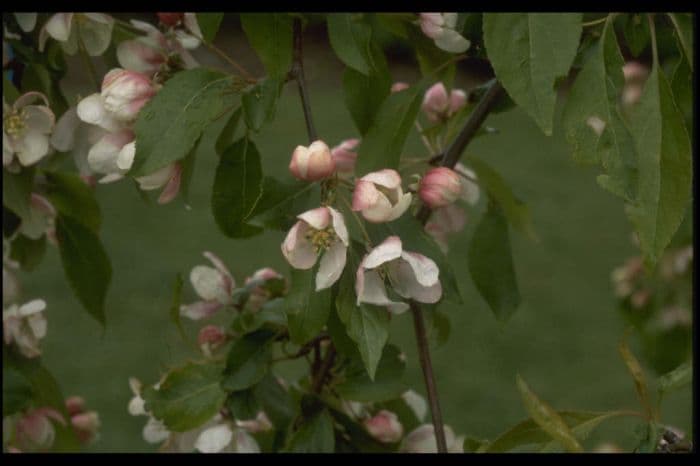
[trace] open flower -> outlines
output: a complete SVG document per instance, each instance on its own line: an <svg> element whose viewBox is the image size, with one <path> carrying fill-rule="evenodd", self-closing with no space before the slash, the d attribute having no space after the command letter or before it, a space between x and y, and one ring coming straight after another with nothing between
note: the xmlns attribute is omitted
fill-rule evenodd
<svg viewBox="0 0 700 466"><path fill-rule="evenodd" d="M82 176L91 176L94 172L90 166L87 159L90 149L107 133L103 128L84 122L78 117L76 105L66 110L56 123L55 127L50 139L51 146L61 152L70 152L79 171Z"/></svg>
<svg viewBox="0 0 700 466"><path fill-rule="evenodd" d="M349 237L343 217L339 212L330 207L320 207L303 213L297 216L299 220L289 231L281 247L283 254L293 268L305 270L312 268L321 254L322 256L315 282L317 291L330 287L339 279L346 262L347 249L349 245Z"/></svg>
<svg viewBox="0 0 700 466"><path fill-rule="evenodd" d="M442 82L438 82L432 86L426 91L422 105L422 109L429 121L434 122L443 121L455 114L465 106L467 102L467 97L465 92L460 89L452 89L448 97L446 88Z"/></svg>
<svg viewBox="0 0 700 466"><path fill-rule="evenodd" d="M356 285L357 305L364 303L386 306L391 313L402 313L410 307L406 303L393 301L388 298L383 277L388 277L393 288L401 297L425 303L435 303L442 297L442 289L439 279L439 270L436 264L429 258L419 253L404 251L399 236L390 236L366 255L361 262L356 274Z"/></svg>
<svg viewBox="0 0 700 466"><path fill-rule="evenodd" d="M316 140L308 147L298 145L293 152L289 167L289 169L293 176L301 180L308 181L317 181L328 177L333 174L336 168L335 161L328 146L322 140Z"/></svg>
<svg viewBox="0 0 700 466"><path fill-rule="evenodd" d="M165 204L173 200L178 194L180 187L182 171L182 165L179 161L166 166L149 175L135 178L139 185L140 189L145 191L150 190L155 190L164 187L158 199L158 204ZM135 146L132 152L135 153ZM133 161L133 154L131 158Z"/></svg>
<svg viewBox="0 0 700 466"><path fill-rule="evenodd" d="M235 281L232 275L226 266L217 256L207 251L202 254L212 263L214 267L203 265L195 266L191 271L190 276L190 280L197 294L203 300L187 305L182 305L180 310L182 315L186 316L194 320L198 320L212 315L222 307L232 302L232 292L235 286Z"/></svg>
<svg viewBox="0 0 700 466"><path fill-rule="evenodd" d="M49 139L55 123L55 117L48 105L48 98L39 92L29 92L19 97L11 107L3 101L3 166L9 165L13 161L15 154L21 166L28 166L36 163L50 152ZM45 105L32 105L37 99L41 99Z"/></svg>
<svg viewBox="0 0 700 466"><path fill-rule="evenodd" d="M70 55L74 55L82 45L89 56L100 56L106 51L110 44L114 21L111 16L101 13L55 13L46 23L40 32L39 41L39 50L43 51L46 41L50 37L60 42L65 52Z"/></svg>
<svg viewBox="0 0 700 466"><path fill-rule="evenodd" d="M226 341L226 334L223 327L215 325L208 325L201 328L198 334L198 343L204 354L208 357L212 357L212 351L222 346Z"/></svg>
<svg viewBox="0 0 700 466"><path fill-rule="evenodd" d="M195 449L202 453L236 452L239 453L260 453L260 448L255 440L245 429L239 428L232 428L229 423L221 420L220 416L216 415L219 422L214 425L203 430L199 435L194 444Z"/></svg>
<svg viewBox="0 0 700 466"><path fill-rule="evenodd" d="M396 414L387 410L382 410L374 416L364 421L364 425L365 427L372 437L383 443L394 443L399 441L403 434L403 427Z"/></svg>
<svg viewBox="0 0 700 466"><path fill-rule="evenodd" d="M105 133L89 150L87 156L87 162L90 169L97 173L107 175L100 179L100 183L108 183L121 179L131 167L134 157L135 152L134 133L129 129L124 129L118 131Z"/></svg>
<svg viewBox="0 0 700 466"><path fill-rule="evenodd" d="M246 304L247 308L257 312L270 298L284 293L286 286L284 281L284 277L272 268L267 267L258 270L251 276L246 278L245 285L249 291L249 295ZM267 286L275 281L281 281L281 286L273 285L273 289Z"/></svg>
<svg viewBox="0 0 700 466"><path fill-rule="evenodd" d="M405 437L404 441L401 448L401 452L414 453L438 453L437 444L433 424L424 424L415 429ZM448 453L463 453L464 436L456 437L452 429L448 425L443 425Z"/></svg>
<svg viewBox="0 0 700 466"><path fill-rule="evenodd" d="M170 437L170 432L161 420L156 419L152 414L145 409L145 402L141 395L142 387L141 381L131 376L129 383L133 396L128 405L128 411L131 416L146 416L150 417L143 429L142 434L145 441L153 444L162 442ZM156 389L160 388L158 383L153 387Z"/></svg>
<svg viewBox="0 0 700 466"><path fill-rule="evenodd" d="M14 342L17 346L21 354L28 358L38 357L41 353L39 346L39 341L45 337L47 329L47 322L43 312L46 307L46 302L41 299L36 299L20 306L13 304L8 307L3 309L3 330L4 342L8 345Z"/></svg>
<svg viewBox="0 0 700 466"><path fill-rule="evenodd" d="M55 435L55 429L52 422L57 422L65 426L66 422L62 415L56 410L50 407L41 407L28 412L19 419L15 427L15 441L20 450L25 451L44 451L50 449L54 443Z"/></svg>
<svg viewBox="0 0 700 466"><path fill-rule="evenodd" d="M366 175L357 180L353 194L352 211L359 211L366 220L376 223L392 221L399 217L409 208L412 198L411 193L404 193L401 187L401 177L397 171L390 169L383 169Z"/></svg>
<svg viewBox="0 0 700 466"><path fill-rule="evenodd" d="M425 35L434 40L437 47L448 52L455 53L461 53L466 51L470 47L470 42L459 34L455 29L458 17L458 13L420 13L420 25L421 29Z"/></svg>

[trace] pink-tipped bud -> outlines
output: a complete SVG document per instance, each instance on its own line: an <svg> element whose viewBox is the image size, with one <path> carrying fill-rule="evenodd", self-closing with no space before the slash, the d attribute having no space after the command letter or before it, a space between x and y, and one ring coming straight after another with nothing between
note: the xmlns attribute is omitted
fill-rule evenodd
<svg viewBox="0 0 700 466"><path fill-rule="evenodd" d="M354 151L359 143L359 139L354 138L352 139L344 140L339 145L334 147L331 152L335 164L336 169L338 172L353 173L358 154Z"/></svg>
<svg viewBox="0 0 700 466"><path fill-rule="evenodd" d="M170 27L175 26L182 21L184 17L184 13L156 13L160 22L165 25Z"/></svg>
<svg viewBox="0 0 700 466"><path fill-rule="evenodd" d="M422 109L430 121L435 122L439 121L444 114L449 110L450 104L450 100L445 87L443 83L439 82L432 86L426 91L422 105Z"/></svg>
<svg viewBox="0 0 700 466"><path fill-rule="evenodd" d="M90 411L72 416L71 423L79 441L83 444L91 443L96 438L98 430L100 426L99 414L95 411Z"/></svg>
<svg viewBox="0 0 700 466"><path fill-rule="evenodd" d="M65 399L65 405L68 412L69 416L73 416L79 414L83 412L85 405L85 401L82 397L78 396L73 396Z"/></svg>
<svg viewBox="0 0 700 466"><path fill-rule="evenodd" d="M399 441L403 434L403 427L396 415L392 412L386 410L382 410L373 417L366 420L364 422L365 427L372 437L384 443L395 443Z"/></svg>
<svg viewBox="0 0 700 466"><path fill-rule="evenodd" d="M467 95L463 90L459 89L453 89L450 93L450 98L449 115L454 115L466 105L467 101Z"/></svg>
<svg viewBox="0 0 700 466"><path fill-rule="evenodd" d="M107 73L103 80L101 93L104 107L119 120L124 121L129 121L134 120L140 110L156 93L156 89L147 76L143 74L132 71L116 68Z"/></svg>
<svg viewBox="0 0 700 466"><path fill-rule="evenodd" d="M297 146L293 153L289 168L292 175L301 180L308 181L315 181L323 179L333 174L335 170L335 162L328 146L322 140L316 140L309 147L301 146Z"/></svg>
<svg viewBox="0 0 700 466"><path fill-rule="evenodd" d="M455 171L446 167L437 167L428 171L425 176L421 179L418 191L422 201L431 208L436 208L446 206L452 203L459 198L462 188L460 177Z"/></svg>
<svg viewBox="0 0 700 466"><path fill-rule="evenodd" d="M395 93L409 88L410 87L408 83L402 82L395 82L391 87L391 93Z"/></svg>
<svg viewBox="0 0 700 466"><path fill-rule="evenodd" d="M223 345L226 341L226 335L222 326L208 325L201 328L198 335L198 343L204 354L211 357L211 352Z"/></svg>

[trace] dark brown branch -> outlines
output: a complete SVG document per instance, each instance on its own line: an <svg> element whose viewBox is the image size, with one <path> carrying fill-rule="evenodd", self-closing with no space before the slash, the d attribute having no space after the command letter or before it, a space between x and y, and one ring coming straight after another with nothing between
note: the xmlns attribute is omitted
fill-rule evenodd
<svg viewBox="0 0 700 466"><path fill-rule="evenodd" d="M336 354L335 349L332 343L330 343L327 350L326 355L317 374L316 375L312 385L312 391L318 395L321 391L322 387L329 375L330 371L333 366L335 359Z"/></svg>
<svg viewBox="0 0 700 466"><path fill-rule="evenodd" d="M300 18L295 18L293 25L293 59L292 68L290 73L297 82L304 113L305 121L308 135L310 143L318 139L311 112L309 97L303 70L302 37L302 24Z"/></svg>

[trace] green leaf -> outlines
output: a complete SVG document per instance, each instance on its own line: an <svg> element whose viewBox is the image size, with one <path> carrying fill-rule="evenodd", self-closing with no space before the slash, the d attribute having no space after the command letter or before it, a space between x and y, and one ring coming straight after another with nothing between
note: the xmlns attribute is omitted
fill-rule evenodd
<svg viewBox="0 0 700 466"><path fill-rule="evenodd" d="M241 95L241 101L243 114L247 127L256 132L260 130L263 124L273 120L282 87L282 81L271 78L266 78Z"/></svg>
<svg viewBox="0 0 700 466"><path fill-rule="evenodd" d="M638 57L648 46L650 42L650 33L648 23L644 14L628 14L624 26L623 31L626 43L631 53L634 57Z"/></svg>
<svg viewBox="0 0 700 466"><path fill-rule="evenodd" d="M136 137L136 152L134 162L129 174L134 177L151 174L157 170L188 155L206 127L214 120L232 107L237 97L237 92L234 86L238 78L203 68L198 68L179 72L166 82L158 94L149 101L140 112L134 126Z"/></svg>
<svg viewBox="0 0 700 466"><path fill-rule="evenodd" d="M182 339L187 341L187 337L182 324L180 311L182 290L184 282L181 273L176 273L173 289L173 295L169 313L170 319L176 327Z"/></svg>
<svg viewBox="0 0 700 466"><path fill-rule="evenodd" d="M388 339L389 327L389 313L385 308L364 303L359 306L356 305L356 296L354 286L354 272L359 264L359 260L348 260L345 272L341 278L336 303L337 314L340 320L344 324L347 334L356 344L365 367L370 379L374 380L384 347Z"/></svg>
<svg viewBox="0 0 700 466"><path fill-rule="evenodd" d="M34 62L29 64L24 68L21 80L21 87L22 93L33 91L41 92L48 98L52 111L59 115L64 113L67 109L68 105L59 85L60 77L56 73L52 73L42 64Z"/></svg>
<svg viewBox="0 0 700 466"><path fill-rule="evenodd" d="M530 389L521 377L518 374L516 378L517 385L523 400L525 407L535 423L549 435L563 446L570 452L581 452L584 450L569 429L569 428L560 415L547 404L540 400Z"/></svg>
<svg viewBox="0 0 700 466"><path fill-rule="evenodd" d="M622 68L624 61L617 44L612 20L610 18L606 23L600 40L596 43L571 89L563 114L563 123L567 140L574 147L573 158L580 163L596 163L601 162L606 173L597 178L601 186L628 201L634 198L637 180L636 153L631 134L622 118L618 105L619 96L625 83ZM596 129L596 125L604 125L599 135Z"/></svg>
<svg viewBox="0 0 700 466"><path fill-rule="evenodd" d="M555 83L558 78L567 75L576 55L581 34L581 14L573 13L485 13L483 17L484 41L488 57L497 77L513 100L533 118L546 135L551 135L556 96Z"/></svg>
<svg viewBox="0 0 700 466"><path fill-rule="evenodd" d="M95 233L99 232L101 221L101 215L99 206L94 196L92 189L77 175L71 173L61 172L50 172L44 171L47 183L47 187L46 196L51 202L60 214L73 219L81 223L90 229Z"/></svg>
<svg viewBox="0 0 700 466"><path fill-rule="evenodd" d="M219 29L224 13L214 13L210 12L208 13L196 13L196 19L202 33L203 38L206 43L212 43Z"/></svg>
<svg viewBox="0 0 700 466"><path fill-rule="evenodd" d="M30 404L33 396L33 390L30 382L18 371L10 367L3 367L2 380L2 409L3 417L8 416L24 409Z"/></svg>
<svg viewBox="0 0 700 466"><path fill-rule="evenodd" d="M292 46L293 36L291 15L283 13L245 13L240 15L243 29L252 47L258 54L270 77L278 79L284 78L290 69L292 61Z"/></svg>
<svg viewBox="0 0 700 466"><path fill-rule="evenodd" d="M691 71L687 60L684 57L675 68L671 80L671 86L675 101L686 118L687 127L692 125L693 111L693 75Z"/></svg>
<svg viewBox="0 0 700 466"><path fill-rule="evenodd" d="M486 163L470 155L469 160L469 165L476 172L479 183L488 193L493 200L497 202L508 221L513 227L533 241L537 241L538 238L532 223L532 218L529 207L523 202L516 197L501 175Z"/></svg>
<svg viewBox="0 0 700 466"><path fill-rule="evenodd" d="M685 53L685 57L690 67L691 71L693 70L693 63L694 57L693 46L693 19L692 14L682 13L668 13L668 14L675 28L679 40Z"/></svg>
<svg viewBox="0 0 700 466"><path fill-rule="evenodd" d="M353 362L345 371L345 380L335 387L342 398L355 401L366 402L376 402L387 401L398 397L409 388L403 379L405 368L405 363L402 359L401 352L396 346L388 345L384 350L373 379L370 379L363 364Z"/></svg>
<svg viewBox="0 0 700 466"><path fill-rule="evenodd" d="M653 411L647 383L643 370L639 362L630 349L626 342L627 332L621 340L618 346L618 349L623 360L634 382L637 395L648 419L653 418Z"/></svg>
<svg viewBox="0 0 700 466"><path fill-rule="evenodd" d="M299 270L290 268L290 289L286 299L289 330L291 341L297 344L302 344L317 336L326 323L330 312L331 302L331 289L329 288L319 291L315 291L315 277L318 268L318 264L309 270Z"/></svg>
<svg viewBox="0 0 700 466"><path fill-rule="evenodd" d="M190 188L193 177L195 164L196 155L203 137L200 137L196 142L193 148L181 162L182 169L181 173L180 190L180 194L185 205L189 205L190 199Z"/></svg>
<svg viewBox="0 0 700 466"><path fill-rule="evenodd" d="M370 47L370 42L372 34L372 30L370 25L364 22L361 14L353 13L331 13L326 16L330 43L335 53L344 64L353 69L366 76L370 76L370 72L374 67Z"/></svg>
<svg viewBox="0 0 700 466"><path fill-rule="evenodd" d="M514 268L511 249L507 222L500 208L490 200L488 207L474 233L468 251L469 270L475 285L480 294L489 305L498 320L505 321L515 312L520 303L520 295Z"/></svg>
<svg viewBox="0 0 700 466"><path fill-rule="evenodd" d="M182 367L171 370L160 385L159 389L149 387L144 390L142 395L145 401L147 410L152 412L155 418L162 420L169 430L177 432L184 432L195 428L210 420L220 409L223 405L226 397L219 384L221 377L221 366L213 363L188 363Z"/></svg>
<svg viewBox="0 0 700 466"><path fill-rule="evenodd" d="M692 175L691 144L685 125L683 116L675 102L669 85L663 73L659 71L657 59L646 83L641 97L631 117L631 125L638 155L639 176L635 202L628 208L628 214L636 230L647 267L653 268L680 225L691 196Z"/></svg>
<svg viewBox="0 0 700 466"><path fill-rule="evenodd" d="M233 144L235 135L242 113L242 109L238 107L231 115L228 121L217 138L215 145L215 149L217 154L221 155L229 146Z"/></svg>
<svg viewBox="0 0 700 466"><path fill-rule="evenodd" d="M595 417L578 423L566 422L571 428L572 434L576 437L579 442L585 441L592 432L596 428L604 421L613 417L628 416L631 414L623 411L611 411L613 412L595 413L585 413L588 414L596 414ZM544 446L541 450L543 452L551 452L559 450L560 446L559 442L555 441L551 441Z"/></svg>
<svg viewBox="0 0 700 466"><path fill-rule="evenodd" d="M297 411L297 407L290 393L282 386L271 372L268 372L253 389L256 397L263 409L277 429L284 430L289 423L293 420Z"/></svg>
<svg viewBox="0 0 700 466"><path fill-rule="evenodd" d="M266 175L263 179L262 195L248 218L251 225L284 231L288 230L297 220L296 215L307 210L312 205L318 205L317 200L320 200L320 190L318 184L299 181L287 182Z"/></svg>
<svg viewBox="0 0 700 466"><path fill-rule="evenodd" d="M8 74L3 72L3 94L5 97L7 102L13 102L20 96L19 92L12 82L8 78Z"/></svg>
<svg viewBox="0 0 700 466"><path fill-rule="evenodd" d="M271 344L276 334L266 330L259 331L245 335L234 343L229 351L224 376L221 385L225 391L234 391L243 390L252 387L264 377L268 370L272 352Z"/></svg>
<svg viewBox="0 0 700 466"><path fill-rule="evenodd" d="M31 193L33 188L34 174L34 169L26 168L16 174L11 173L7 170L3 170L3 205L9 209L23 220L29 217L30 213L29 205Z"/></svg>
<svg viewBox="0 0 700 466"><path fill-rule="evenodd" d="M244 311L235 318L231 326L234 331L241 334L249 333L259 329L266 324L287 327L287 316L285 312L285 303L283 298L276 298L264 304L262 308L256 311Z"/></svg>
<svg viewBox="0 0 700 466"><path fill-rule="evenodd" d="M244 136L227 149L222 154L217 167L212 193L212 210L217 224L223 233L231 237L245 237L260 232L259 228L250 226L245 223L262 194L262 170L259 153L253 142Z"/></svg>
<svg viewBox="0 0 700 466"><path fill-rule="evenodd" d="M242 420L255 419L260 410L260 406L255 395L253 387L245 390L237 391L230 393L226 401L226 405L231 413L232 417L238 420Z"/></svg>
<svg viewBox="0 0 700 466"><path fill-rule="evenodd" d="M56 232L61 260L65 274L71 287L81 303L91 316L104 325L105 321L104 303L108 287L111 280L112 272L110 261L97 235L91 230L73 218L59 214L56 219Z"/></svg>
<svg viewBox="0 0 700 466"><path fill-rule="evenodd" d="M333 453L335 448L335 439L332 419L325 408L312 417L304 421L297 431L292 434L286 451L296 453Z"/></svg>
<svg viewBox="0 0 700 466"><path fill-rule="evenodd" d="M453 58L453 54L447 52L442 50L436 46L434 41L426 36L419 28L412 27L407 30L408 36L408 40L414 48L421 73L425 77L434 74L439 67L441 67L437 75L430 78L434 81L442 81L448 89L452 86L456 70L455 63L445 66L442 65Z"/></svg>
<svg viewBox="0 0 700 466"><path fill-rule="evenodd" d="M683 363L669 373L665 374L658 379L657 384L659 393L663 394L680 389L692 383L693 373L692 360Z"/></svg>
<svg viewBox="0 0 700 466"><path fill-rule="evenodd" d="M46 237L45 235L35 240L19 233L11 243L11 252L10 257L19 263L22 269L26 271L32 271L43 259L46 249Z"/></svg>
<svg viewBox="0 0 700 466"><path fill-rule="evenodd" d="M358 175L363 175L369 172L387 168L397 169L406 139L414 123L422 101L423 95L428 83L427 77L405 90L391 94L383 101L370 128L365 135L359 150L356 171Z"/></svg>
<svg viewBox="0 0 700 466"><path fill-rule="evenodd" d="M389 74L371 74L367 76L351 68L347 68L343 74L343 88L345 104L349 111L354 123L361 135L365 135L371 127L375 117L382 103L390 93L391 80Z"/></svg>
<svg viewBox="0 0 700 466"><path fill-rule="evenodd" d="M447 314L436 309L423 313L426 319L428 330L428 337L435 342L436 346L441 346L448 341L451 330L450 320Z"/></svg>

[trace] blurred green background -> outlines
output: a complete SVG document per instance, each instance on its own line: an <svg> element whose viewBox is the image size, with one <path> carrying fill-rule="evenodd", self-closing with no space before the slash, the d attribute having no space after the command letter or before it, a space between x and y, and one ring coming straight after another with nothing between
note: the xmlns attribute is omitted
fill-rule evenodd
<svg viewBox="0 0 700 466"><path fill-rule="evenodd" d="M597 186L594 171L575 166L559 126L552 137L546 137L521 110L491 116L486 123L499 129L500 134L480 137L467 149L497 169L532 211L540 242L536 244L511 230L514 258L522 299L521 308L507 324L500 325L476 291L469 276L466 250L482 207L470 211L466 232L452 241L449 258L461 283L466 305L448 309L452 331L448 342L432 352L445 421L458 433L489 440L527 416L514 382L518 372L538 395L558 409L605 410L639 408L634 386L616 349L625 325L616 310L609 272L637 251L630 241L631 229L624 215L622 202ZM140 435L147 418L129 416L126 407L131 395L127 380L131 375L153 384L164 369L181 362L186 352L168 316L174 277L178 270L186 277L193 266L207 262L200 254L207 249L222 257L240 283L257 269L268 265L286 274L288 269L279 249L284 233L270 232L248 240L230 240L219 232L209 208L210 192L217 160L213 147L214 126L199 146L188 211L180 200L165 206L144 202L130 181L98 186L97 195L103 214L102 238L113 265L113 277L107 300L107 325L105 330L82 309L64 278L57 249L49 246L44 262L34 273L21 275L25 290L47 301L48 334L42 346L46 366L54 373L66 395L83 395L90 409L98 409L102 424L100 438L89 451L156 451L156 446L147 444ZM323 35L309 35L305 44L305 64L313 113L320 136L332 146L357 134L344 104L341 86L342 64L336 59ZM307 140L300 103L294 85L286 86L274 121L253 138L261 153L266 174L284 175L292 149ZM391 339L407 353L408 380L417 391L425 395L410 316L404 314L392 320ZM263 74L262 67L236 26L224 24L216 43L258 76ZM617 419L606 422L586 443L587 449L610 440L629 450L635 446L635 419ZM691 428L691 389L669 395L663 406L662 420L689 433ZM78 60L63 85L69 95L88 86ZM414 82L418 77L416 64L391 62L393 79ZM404 151L410 157L426 154L414 131ZM202 49L195 54L201 63L226 69L226 65ZM474 78L460 69L455 84L469 90ZM184 302L196 299L190 284L186 282Z"/></svg>

